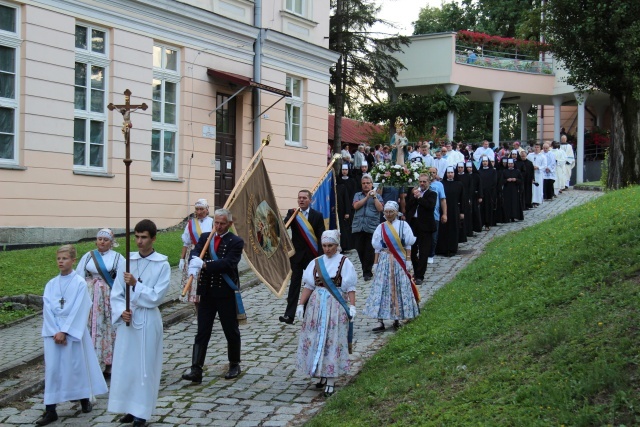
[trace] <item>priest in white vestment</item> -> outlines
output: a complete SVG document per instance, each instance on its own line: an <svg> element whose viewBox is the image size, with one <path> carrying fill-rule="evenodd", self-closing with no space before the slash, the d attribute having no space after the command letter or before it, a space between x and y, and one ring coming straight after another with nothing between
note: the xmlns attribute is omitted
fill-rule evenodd
<svg viewBox="0 0 640 427"><path fill-rule="evenodd" d="M527 155L527 159L533 163L534 169L534 174L532 186L532 204L534 207L540 205L543 200L543 181L544 177L543 173L547 166L547 162L545 154L541 150L541 146L539 142L534 145L534 152Z"/></svg>
<svg viewBox="0 0 640 427"><path fill-rule="evenodd" d="M485 156L492 162L495 162L495 154L493 150L489 147L489 142L485 139L482 146L477 148L474 152L473 157L476 162L482 161L481 160L484 155Z"/></svg>
<svg viewBox="0 0 640 427"><path fill-rule="evenodd" d="M170 280L170 266L165 255L158 254L153 248L156 232L156 225L151 220L142 220L135 227L135 239L139 251L130 253L130 272L116 278L111 295L112 319L117 328L117 337L115 345L108 407L108 411L126 414L120 419L121 423L133 423L134 427L142 427L155 411L162 370L163 346L163 329L161 313L158 308L169 288ZM130 312L125 311L125 285L130 286ZM130 321L130 326L126 326L125 321Z"/></svg>
<svg viewBox="0 0 640 427"><path fill-rule="evenodd" d="M564 165L565 171L564 171L566 182L563 182L564 188L567 189L570 184L571 172L575 165L575 159L573 147L572 145L567 143L567 139L566 135L561 135L560 148L565 154L566 160Z"/></svg>
<svg viewBox="0 0 640 427"><path fill-rule="evenodd" d="M556 161L556 178L554 184L554 192L556 196L563 191L567 180L566 173L565 162L566 164L566 156L565 152L560 149L560 143L555 141L552 144L552 148L551 152L554 154Z"/></svg>
<svg viewBox="0 0 640 427"><path fill-rule="evenodd" d="M86 282L72 269L76 258L76 248L71 245L64 245L57 251L57 262L61 273L47 283L43 296L43 320L42 335L44 343L45 371L45 383L44 402L47 409L40 419L36 421L36 425L46 425L58 419L56 408L57 403L74 400L81 400L82 412L90 412L92 408L91 399L108 391L87 327L87 321L91 305Z"/></svg>

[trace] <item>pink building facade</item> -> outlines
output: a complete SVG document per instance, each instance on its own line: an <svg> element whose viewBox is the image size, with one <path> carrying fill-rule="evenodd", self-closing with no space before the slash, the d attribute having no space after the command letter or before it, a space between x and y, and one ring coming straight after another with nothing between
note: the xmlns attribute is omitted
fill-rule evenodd
<svg viewBox="0 0 640 427"><path fill-rule="evenodd" d="M132 91L131 104L147 103L149 109L131 113L131 208L132 222L151 217L161 229L175 225L190 213L196 198L207 197L212 209L221 205L263 138L271 135L271 144L263 151L279 205L283 209L294 205L298 188L311 187L326 165L329 69L338 56L328 50L329 4L318 0L285 0L268 3L240 0L113 0L109 2L53 0L16 1L0 0L0 245L69 241L95 235L96 228L109 227L122 230L124 223L125 154L121 113L107 110L108 103L123 104L125 89Z"/></svg>

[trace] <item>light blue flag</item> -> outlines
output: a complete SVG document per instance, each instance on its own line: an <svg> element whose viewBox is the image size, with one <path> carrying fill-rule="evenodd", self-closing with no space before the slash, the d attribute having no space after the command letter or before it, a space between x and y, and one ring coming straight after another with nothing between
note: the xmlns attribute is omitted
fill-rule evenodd
<svg viewBox="0 0 640 427"><path fill-rule="evenodd" d="M325 223L325 229L330 230L338 229L336 202L335 177L333 169L331 169L312 196L312 200L311 207L316 210L322 213Z"/></svg>

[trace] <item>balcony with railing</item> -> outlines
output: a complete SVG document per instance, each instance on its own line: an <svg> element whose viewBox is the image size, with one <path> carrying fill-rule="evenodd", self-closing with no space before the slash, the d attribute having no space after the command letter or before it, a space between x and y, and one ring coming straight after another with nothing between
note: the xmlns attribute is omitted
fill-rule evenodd
<svg viewBox="0 0 640 427"><path fill-rule="evenodd" d="M455 58L456 63L472 66L527 73L554 75L553 60L549 55L540 55L548 47L541 43L528 40L523 40L490 35L468 31L459 31L456 35ZM540 61L540 57L547 58Z"/></svg>

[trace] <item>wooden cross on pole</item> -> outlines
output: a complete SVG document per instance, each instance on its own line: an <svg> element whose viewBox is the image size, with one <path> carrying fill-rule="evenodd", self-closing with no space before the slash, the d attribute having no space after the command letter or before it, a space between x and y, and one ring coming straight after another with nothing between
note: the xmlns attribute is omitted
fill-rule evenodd
<svg viewBox="0 0 640 427"><path fill-rule="evenodd" d="M107 107L111 112L116 109L123 115L123 122L122 131L125 141L125 157L123 161L125 165L126 173L126 222L125 226L126 262L126 272L130 274L130 184L130 166L132 162L130 155L130 132L132 125L129 115L139 109L145 110L149 107L144 103L137 105L130 104L130 97L132 93L128 88L124 91L125 99L125 104L120 105L116 105L109 103ZM126 297L126 311L130 311L130 287L125 285ZM125 325L130 326L129 321Z"/></svg>

